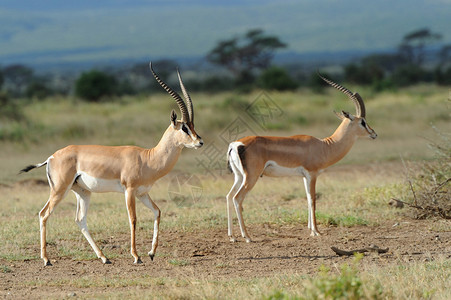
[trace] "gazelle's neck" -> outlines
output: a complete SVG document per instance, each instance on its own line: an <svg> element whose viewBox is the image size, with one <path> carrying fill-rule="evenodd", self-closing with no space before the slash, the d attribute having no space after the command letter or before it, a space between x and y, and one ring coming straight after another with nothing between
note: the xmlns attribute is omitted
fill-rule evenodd
<svg viewBox="0 0 451 300"><path fill-rule="evenodd" d="M165 132L162 137L158 144L153 148L148 150L148 155L149 161L151 161L153 165L149 167L157 169L162 173L159 175L163 176L170 172L176 163L184 146L179 144L174 135L174 131L170 126Z"/></svg>
<svg viewBox="0 0 451 300"><path fill-rule="evenodd" d="M330 163L327 165L332 165L340 160L349 152L357 138L357 136L351 132L349 127L350 121L349 119L344 119L342 122L332 135L321 140L325 145L327 149L327 153Z"/></svg>

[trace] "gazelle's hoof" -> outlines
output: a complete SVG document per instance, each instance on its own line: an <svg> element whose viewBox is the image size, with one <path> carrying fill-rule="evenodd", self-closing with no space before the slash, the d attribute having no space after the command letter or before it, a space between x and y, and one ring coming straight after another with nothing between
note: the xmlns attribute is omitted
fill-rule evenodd
<svg viewBox="0 0 451 300"><path fill-rule="evenodd" d="M234 242L238 241L232 236L229 236L229 241L234 243Z"/></svg>
<svg viewBox="0 0 451 300"><path fill-rule="evenodd" d="M138 257L139 258L135 259L134 264L142 264L143 263L141 259Z"/></svg>
<svg viewBox="0 0 451 300"><path fill-rule="evenodd" d="M245 238L246 242L246 243L250 243L253 241L249 238Z"/></svg>
<svg viewBox="0 0 451 300"><path fill-rule="evenodd" d="M321 236L322 234L318 231L311 231L310 236L313 236L311 237L316 236Z"/></svg>
<svg viewBox="0 0 451 300"><path fill-rule="evenodd" d="M150 252L148 254L151 260L153 261L155 254L154 254Z"/></svg>
<svg viewBox="0 0 451 300"><path fill-rule="evenodd" d="M52 266L52 264L48 259L44 259L44 266Z"/></svg>
<svg viewBox="0 0 451 300"><path fill-rule="evenodd" d="M112 264L110 260L105 257L101 257L102 263L105 264Z"/></svg>

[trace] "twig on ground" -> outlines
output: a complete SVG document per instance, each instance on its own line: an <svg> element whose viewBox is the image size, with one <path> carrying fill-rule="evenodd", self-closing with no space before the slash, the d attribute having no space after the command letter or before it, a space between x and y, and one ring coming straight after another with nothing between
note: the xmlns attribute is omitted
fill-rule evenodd
<svg viewBox="0 0 451 300"><path fill-rule="evenodd" d="M331 247L331 248L337 255L342 256L351 256L357 253L376 252L380 254L380 253L384 253L388 252L389 248L382 249L377 246L373 245L371 246L366 248L353 250L348 251L339 249L335 247Z"/></svg>

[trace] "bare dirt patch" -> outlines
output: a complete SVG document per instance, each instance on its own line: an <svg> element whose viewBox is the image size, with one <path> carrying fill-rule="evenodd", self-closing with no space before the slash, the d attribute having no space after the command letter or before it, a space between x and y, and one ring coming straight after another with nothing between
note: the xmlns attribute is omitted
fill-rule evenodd
<svg viewBox="0 0 451 300"><path fill-rule="evenodd" d="M335 268L345 263L351 263L353 257L339 257L330 249L331 245L346 250L357 249L375 245L381 248L389 248L389 252L382 254L369 253L361 261L358 267L365 269L376 265L380 267L391 264L433 260L439 257L451 258L451 223L447 220L406 220L379 225L378 227L357 226L349 228L320 226L323 235L319 237L310 237L305 224L294 226L282 226L270 224L248 225L254 241L248 244L242 239L235 243L229 243L225 228L190 232L178 232L174 230L163 230L157 255L153 263L145 253L150 249L151 240L148 233L139 232L137 244L144 263L139 265L134 265L128 249L129 235L117 235L111 241L104 241L103 246L106 255L112 257L112 265L103 265L99 259L77 261L70 257L60 257L55 245L48 245L48 253L54 266L44 267L40 259L24 261L12 261L0 260L0 264L4 269L0 274L0 296L19 298L65 297L72 295L88 297L93 289L81 287L70 287L70 281L81 277L90 278L141 278L145 276L152 278L201 278L224 279L266 277L283 274L299 274L314 275L322 265ZM39 245L28 250L36 256L39 252ZM119 288L122 292L130 287L124 286ZM101 288L96 286L97 294Z"/></svg>

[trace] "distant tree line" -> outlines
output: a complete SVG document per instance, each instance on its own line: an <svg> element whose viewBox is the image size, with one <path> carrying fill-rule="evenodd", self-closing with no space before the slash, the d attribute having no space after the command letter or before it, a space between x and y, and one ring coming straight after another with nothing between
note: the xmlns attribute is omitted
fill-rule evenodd
<svg viewBox="0 0 451 300"><path fill-rule="evenodd" d="M371 85L377 90L389 88L408 86L422 82L434 82L441 85L451 85L451 45L445 45L438 48L437 44L442 38L441 34L433 33L429 29L426 28L414 31L405 35L398 48L397 52L393 53L375 54L364 57L359 62L349 64L345 66L344 75L345 80L347 81L365 85Z"/></svg>
<svg viewBox="0 0 451 300"><path fill-rule="evenodd" d="M288 47L278 37L266 34L262 29L252 29L244 34L220 41L205 57L212 64L222 67L223 71L208 75L184 78L191 91L216 92L230 90L236 90L244 92L257 88L272 90L293 90L301 86L308 86L315 89L321 87L316 71L298 76L288 68L271 64L276 50ZM401 87L424 82L428 82L444 85L451 85L451 45L439 46L442 36L425 28L411 32L405 35L394 53L376 53L362 58L357 61L345 65L340 80L363 85L371 85L376 90ZM113 97L146 93L157 87L150 75L147 62L118 70L92 70L82 73L76 79L64 75L52 76L37 76L31 68L18 64L0 68L0 99L3 103L9 99L22 98L42 99L54 95L67 95L71 94L88 101L99 101ZM153 63L162 80L169 81L177 66L176 62L171 60L161 60Z"/></svg>

